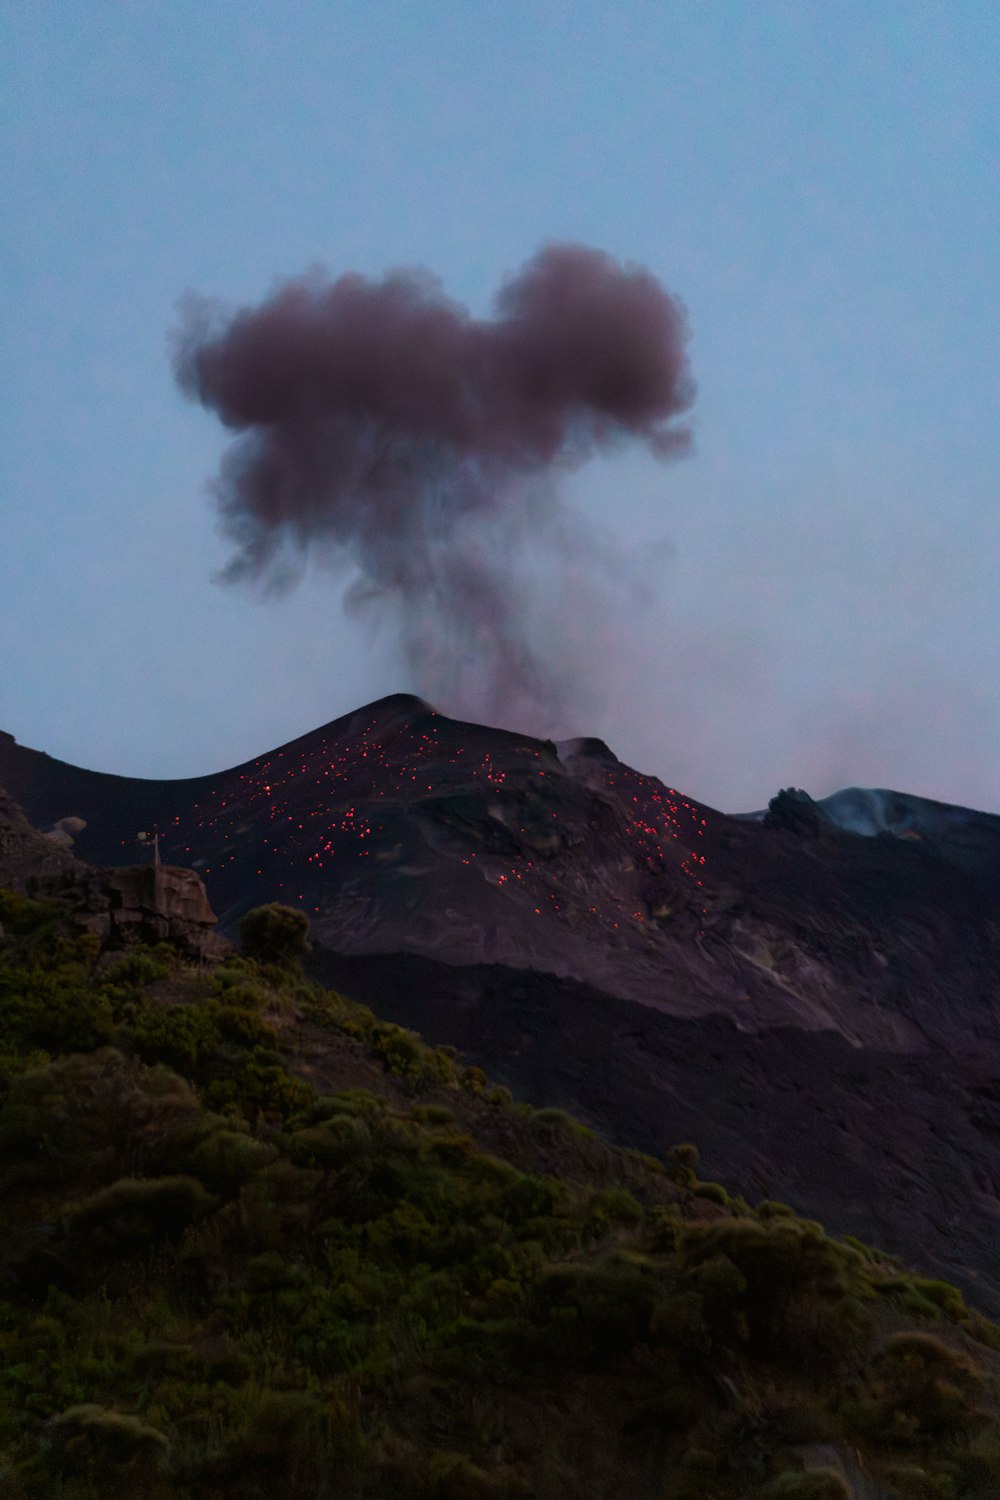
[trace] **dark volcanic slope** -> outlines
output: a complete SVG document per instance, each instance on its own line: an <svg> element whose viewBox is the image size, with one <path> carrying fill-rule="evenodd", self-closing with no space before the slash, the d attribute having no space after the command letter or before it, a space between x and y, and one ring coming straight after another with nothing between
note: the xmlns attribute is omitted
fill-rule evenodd
<svg viewBox="0 0 1000 1500"><path fill-rule="evenodd" d="M757 1191L790 1196L798 1206L978 1288L979 1301L1000 1308L1000 1258L995 1247L1000 1099L998 883L1000 820L981 814L910 817L903 837L846 833L810 803L782 797L765 823L726 817L623 765L597 740L555 745L446 719L411 697L384 700L230 772L185 782L144 782L79 771L0 737L0 779L42 827L69 815L88 819L76 851L96 863L122 863L138 855L136 830L158 825L165 860L198 867L225 928L258 902L280 898L309 912L315 938L340 960L334 979L442 1040L455 1039L518 1088L550 1101L554 1092L620 1138L659 1143L691 1136L703 1144L706 1169Z"/></svg>

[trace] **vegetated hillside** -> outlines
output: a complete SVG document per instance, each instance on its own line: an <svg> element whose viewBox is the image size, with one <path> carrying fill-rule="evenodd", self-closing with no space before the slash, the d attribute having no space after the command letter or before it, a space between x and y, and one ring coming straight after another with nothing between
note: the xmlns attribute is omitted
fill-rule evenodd
<svg viewBox="0 0 1000 1500"><path fill-rule="evenodd" d="M159 826L165 859L198 867L229 935L249 908L276 899L303 908L313 924L315 975L438 1042L454 1044L524 1098L563 1106L623 1144L656 1150L678 1139L697 1138L706 1172L756 1195L785 1197L800 1209L957 1282L992 1315L1000 1314L1000 1185L995 1162L1000 1113L1000 819L885 792L852 795L856 827L885 828L874 838L843 830L844 801L781 794L762 822L726 817L625 766L597 740L550 744L445 718L411 697L386 699L227 773L185 782L147 782L80 771L0 736L0 774L39 824L85 818L76 849L104 864L137 858L136 830Z"/></svg>
<svg viewBox="0 0 1000 1500"><path fill-rule="evenodd" d="M469 1064L303 978L293 959L296 917L266 912L249 935L256 956L195 961L170 944L144 945L113 926L104 940L82 928L73 868L30 869L31 851L48 860L9 807L0 824L0 871L22 888L0 893L0 1184L6 1233L0 1246L0 1492L6 1500L192 1497L198 1499L476 1500L480 1497L817 1500L983 1500L1000 1492L1000 1333L946 1284L907 1273L875 1250L834 1238L775 1201L755 1205L696 1178L694 1149L680 1146L667 1162L611 1147L558 1109L530 1109Z"/></svg>

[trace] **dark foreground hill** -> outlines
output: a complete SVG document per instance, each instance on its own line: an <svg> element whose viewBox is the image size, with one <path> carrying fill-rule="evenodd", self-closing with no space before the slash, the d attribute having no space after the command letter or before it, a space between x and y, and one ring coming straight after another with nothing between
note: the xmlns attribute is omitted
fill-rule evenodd
<svg viewBox="0 0 1000 1500"><path fill-rule="evenodd" d="M11 801L0 798L0 1430L0 1495L12 1500L618 1500L991 1500L1000 1492L1000 1333L945 1283L904 1272L876 1250L832 1237L778 1202L749 1203L695 1177L693 1149L679 1147L667 1162L610 1146L558 1109L531 1109L466 1062L303 978L284 943L295 918L257 912L247 956L214 957L174 897L192 881L165 882L148 910L123 906L121 882L33 832ZM151 945L140 936L160 915L170 940Z"/></svg>
<svg viewBox="0 0 1000 1500"><path fill-rule="evenodd" d="M315 972L437 1042L451 1042L525 1098L566 1107L620 1142L650 1150L686 1137L698 1141L706 1171L755 1196L774 1196L959 1283L985 1309L1000 1311L1000 925L1000 819L890 794L844 794L823 804L782 793L763 820L728 818L625 766L598 740L553 744L449 720L409 697L386 699L232 771L187 782L146 782L85 772L0 740L0 777L40 825L85 818L75 848L87 858L115 864L137 857L136 830L159 827L165 859L197 867L230 936L247 908L278 898L308 912L316 945Z"/></svg>

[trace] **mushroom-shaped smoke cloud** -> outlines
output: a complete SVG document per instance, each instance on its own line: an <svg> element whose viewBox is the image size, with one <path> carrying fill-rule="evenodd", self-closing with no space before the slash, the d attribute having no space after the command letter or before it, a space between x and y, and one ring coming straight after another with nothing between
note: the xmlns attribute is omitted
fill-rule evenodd
<svg viewBox="0 0 1000 1500"><path fill-rule="evenodd" d="M683 449L689 435L675 420L692 402L683 312L649 272L580 245L553 245L544 249L499 290L492 320L475 319L427 273L405 269L374 282L351 272L332 282L318 270L286 283L259 306L229 314L210 302L188 298L177 337L176 371L180 386L238 433L214 485L224 533L237 547L223 579L257 579L273 590L294 582L309 551L358 570L345 602L397 610L413 686L446 708L543 734L568 729L575 691L565 652L569 584L589 591L622 572L612 553L561 500L554 473L624 439L636 440L660 458ZM562 630L562 658L552 646Z"/></svg>

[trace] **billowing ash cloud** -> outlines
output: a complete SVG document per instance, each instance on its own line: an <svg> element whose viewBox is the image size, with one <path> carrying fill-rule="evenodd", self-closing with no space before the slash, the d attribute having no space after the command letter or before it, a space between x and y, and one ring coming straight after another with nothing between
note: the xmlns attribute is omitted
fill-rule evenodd
<svg viewBox="0 0 1000 1500"><path fill-rule="evenodd" d="M621 565L558 497L555 474L622 440L634 440L662 458L683 448L688 435L676 420L692 401L683 312L649 272L580 245L546 247L500 288L492 320L477 319L445 296L438 282L423 270L399 270L376 282L351 272L332 282L319 270L283 284L262 305L228 314L212 303L189 298L183 309L175 363L180 386L237 433L214 484L223 530L236 547L222 578L280 588L296 581L308 553L358 569L345 603L397 611L413 685L444 708L539 733L569 728L576 689L566 612L580 590L589 609L574 630L578 641L608 608L608 580L621 580ZM592 674L596 642L580 658Z"/></svg>

